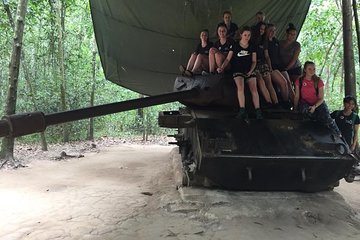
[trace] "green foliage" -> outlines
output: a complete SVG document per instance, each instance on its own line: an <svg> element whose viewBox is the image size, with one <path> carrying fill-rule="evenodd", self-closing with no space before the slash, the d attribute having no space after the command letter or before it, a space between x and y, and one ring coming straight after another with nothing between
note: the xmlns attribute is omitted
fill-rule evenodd
<svg viewBox="0 0 360 240"><path fill-rule="evenodd" d="M342 65L343 64L342 13L335 1L317 0L313 0L308 14L298 39L302 46L300 57L301 61L304 62L308 60L314 61L317 66L317 73L320 74L325 83L325 98L331 110L342 108L342 98L344 95L344 81ZM359 60L357 54L357 48L355 30L353 32L356 73L359 77ZM360 85L357 82L357 87Z"/></svg>
<svg viewBox="0 0 360 240"><path fill-rule="evenodd" d="M60 112L60 83L55 73L59 67L56 57L59 51L57 34L55 26L55 17L47 0L31 0L28 6L28 13L26 17L25 32L23 44L24 60L29 70L29 78L32 84L33 92L29 90L22 67L20 73L18 95L17 112L29 112L37 109L47 113ZM317 70L326 83L326 99L331 109L340 108L343 94L343 77L341 65L343 60L342 53L342 16L335 1L313 0L310 10L298 40L302 44L301 61L312 60L317 63ZM90 95L93 83L92 72L92 54L94 42L94 36L88 1L63 0L64 6L64 48L67 102L68 110L86 107L90 106ZM143 135L144 128L148 134L165 134L170 130L158 128L157 119L158 111L178 109L180 103L172 103L143 109L142 115L136 110L95 118L95 137L108 136L116 136ZM0 103L3 107L7 91L8 69L12 47L13 31L9 24L8 18L5 11L0 11L0 56ZM138 94L118 86L106 80L103 75L99 58L97 55L95 105L103 104L137 98ZM86 138L90 120L83 120L71 123L71 140L81 140ZM51 126L46 131L46 135L49 142L58 142L62 140L62 126ZM23 141L39 141L39 134L35 134L19 139ZM15 19L17 0L9 0L10 8ZM359 62L357 54L355 54L355 62ZM354 52L357 53L357 46L355 46ZM31 100L34 96L35 104ZM357 75L359 74L357 63Z"/></svg>

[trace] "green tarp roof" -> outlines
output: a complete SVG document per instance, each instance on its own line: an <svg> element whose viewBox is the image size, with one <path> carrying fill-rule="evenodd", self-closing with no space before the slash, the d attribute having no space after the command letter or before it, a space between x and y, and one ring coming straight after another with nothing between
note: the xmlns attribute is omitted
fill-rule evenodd
<svg viewBox="0 0 360 240"><path fill-rule="evenodd" d="M215 39L215 32L217 24L222 20L222 13L226 10L232 11L233 21L240 26L254 24L256 12L263 11L266 15L266 22L274 23L277 27L279 39L283 38L285 30L289 22L293 22L298 29L302 26L312 0L298 0L294 1L284 0L90 0L93 23L100 56L106 79L134 91L148 95L155 95L172 91L174 81L178 73L178 64L186 64L189 56L195 48L199 40L199 30L206 28L210 30L211 37Z"/></svg>

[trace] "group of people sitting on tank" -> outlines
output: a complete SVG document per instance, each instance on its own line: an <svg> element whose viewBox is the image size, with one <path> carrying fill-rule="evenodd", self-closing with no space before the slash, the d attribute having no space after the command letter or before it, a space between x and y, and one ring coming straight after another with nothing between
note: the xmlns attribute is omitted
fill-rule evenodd
<svg viewBox="0 0 360 240"><path fill-rule="evenodd" d="M246 119L244 87L246 82L249 87L257 119L262 119L262 114L260 108L259 91L263 97L267 106L279 107L279 103L278 96L281 97L281 102L284 107L289 109L294 100L295 93L293 87L293 82L302 75L301 66L298 59L300 51L300 44L295 40L297 32L294 25L290 23L287 31L287 36L285 40L278 41L275 36L275 24L265 24L265 14L261 12L256 13L256 24L251 27L245 26L239 29L237 25L231 21L231 12L226 10L223 14L223 22L219 23L217 27L217 34L218 40L213 44L209 39L209 31L205 29L200 32L200 42L194 52L192 53L187 65L179 67L181 73L186 76L190 77L196 74L208 75L211 74L221 74L225 72L231 72L237 87L237 93L240 109L237 118Z"/></svg>
<svg viewBox="0 0 360 240"><path fill-rule="evenodd" d="M202 30L200 34L200 42L188 62L187 66L180 66L180 70L183 75L190 77L194 74L208 75L213 74L231 73L237 88L237 95L240 108L236 118L247 119L245 107L244 83L248 84L257 119L262 119L262 113L260 109L259 91L268 105L278 107L280 101L285 108L299 111L305 116L323 123L329 127L337 136L342 136L341 132L345 130L338 128L337 123L342 127L347 125L339 122L347 117L341 114L341 119L332 113L331 116L324 100L324 83L316 74L315 62L307 61L302 68L299 58L301 46L296 40L297 30L291 22L286 30L286 39L279 41L275 36L276 28L274 24L265 23L265 14L261 12L256 12L256 24L251 27L245 26L239 29L237 25L231 21L231 12L226 10L223 14L223 21L217 25L217 34L218 40L213 44L209 39L209 30ZM347 136L347 141L352 149L357 142L357 131L360 121L357 115L355 119L351 121L353 125L351 133L356 139L351 139ZM353 117L355 98L348 105L349 97L344 103L345 109L343 114Z"/></svg>

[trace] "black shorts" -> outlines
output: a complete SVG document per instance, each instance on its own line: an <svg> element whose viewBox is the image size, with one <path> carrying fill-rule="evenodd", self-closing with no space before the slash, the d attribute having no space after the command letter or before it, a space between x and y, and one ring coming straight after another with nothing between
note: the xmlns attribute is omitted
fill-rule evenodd
<svg viewBox="0 0 360 240"><path fill-rule="evenodd" d="M295 68L289 69L288 68L287 73L290 75L296 75L301 76L302 74L302 66L301 68L300 66Z"/></svg>
<svg viewBox="0 0 360 240"><path fill-rule="evenodd" d="M278 64L273 64L272 67L273 70L279 70L280 72L285 71L283 67L282 67Z"/></svg>
<svg viewBox="0 0 360 240"><path fill-rule="evenodd" d="M244 78L245 83L246 82L250 80L252 78L256 78L256 74L257 73L253 72L248 76L246 74L238 72L234 72L236 73L233 73L233 78L237 77L241 77Z"/></svg>

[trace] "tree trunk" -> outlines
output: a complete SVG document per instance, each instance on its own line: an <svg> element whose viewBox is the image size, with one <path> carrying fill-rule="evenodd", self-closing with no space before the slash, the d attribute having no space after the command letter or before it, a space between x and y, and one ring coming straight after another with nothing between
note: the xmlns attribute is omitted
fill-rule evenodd
<svg viewBox="0 0 360 240"><path fill-rule="evenodd" d="M144 109L142 108L138 108L137 111L138 118L141 119L141 123L139 123L139 127L143 128L142 129L142 141L147 141L147 133L145 117ZM137 96L140 98L144 98L144 95L140 94Z"/></svg>
<svg viewBox="0 0 360 240"><path fill-rule="evenodd" d="M353 46L352 37L352 4L351 0L342 0L343 27L344 54L344 63L345 91L345 95L351 95L356 96L355 70Z"/></svg>
<svg viewBox="0 0 360 240"><path fill-rule="evenodd" d="M351 1L353 2L353 8L355 24L357 40L358 50L359 66L360 64L360 30L358 14L357 9L357 1L355 0Z"/></svg>
<svg viewBox="0 0 360 240"><path fill-rule="evenodd" d="M34 111L38 111L38 109L35 98L35 94L30 78L29 69L27 64L25 60L25 55L22 51L21 59L24 76L28 89L28 94L30 97L31 101L33 105L33 109ZM43 132L40 133L41 138L41 142L42 150L44 151L48 151L47 141L46 140L45 133Z"/></svg>
<svg viewBox="0 0 360 240"><path fill-rule="evenodd" d="M57 62L59 66L58 71L58 77L60 84L60 95L61 111L66 111L67 109L66 98L66 84L65 75L64 52L64 40L63 36L64 20L64 15L62 14L66 10L64 10L63 6L59 0L49 0L49 2L55 14L55 23L58 36L57 35L58 41ZM69 139L69 125L70 124L67 123L63 124L63 141L68 143Z"/></svg>
<svg viewBox="0 0 360 240"><path fill-rule="evenodd" d="M38 111L37 105L35 99L35 95L30 78L29 70L26 60L25 62L25 57L24 50L22 50L21 53L21 62L24 75L24 77L26 81L28 87L29 95L33 104L33 109L34 111ZM3 0L4 8L7 13L10 25L15 33L15 23L14 25L12 14L10 9L8 3ZM47 151L48 149L46 140L44 132L42 132L41 135L41 141L42 149L43 151Z"/></svg>
<svg viewBox="0 0 360 240"><path fill-rule="evenodd" d="M5 111L6 115L15 114L16 110L17 92L20 63L21 54L25 20L26 12L27 8L28 0L19 0L17 11L17 15L16 19L13 45L11 58L9 72L9 85L7 97ZM18 164L14 159L13 155L14 145L14 138L8 137L3 138L2 144L2 148L0 154L0 158L3 159L0 163L0 167L4 166L6 163L13 166L17 166Z"/></svg>
<svg viewBox="0 0 360 240"><path fill-rule="evenodd" d="M15 29L15 26L11 11L9 5L9 3L7 1L3 0L2 3L3 1L4 10L6 11L10 25L12 29Z"/></svg>
<svg viewBox="0 0 360 240"><path fill-rule="evenodd" d="M327 51L326 52L324 59L324 62L319 74L321 76L326 65L327 66L328 66L328 62L327 61L331 50L338 41L337 40L339 36L342 36L340 35L341 29L342 28L339 28L334 39L330 45Z"/></svg>
<svg viewBox="0 0 360 240"><path fill-rule="evenodd" d="M92 55L92 87L90 97L90 105L91 107L94 106L94 102L96 85L96 62L97 50L94 43L94 45ZM90 118L89 123L88 137L86 138L89 140L94 140L94 118Z"/></svg>

